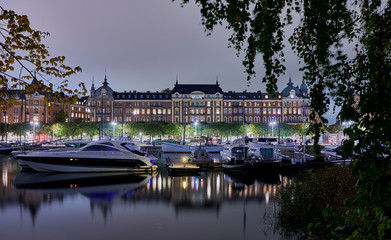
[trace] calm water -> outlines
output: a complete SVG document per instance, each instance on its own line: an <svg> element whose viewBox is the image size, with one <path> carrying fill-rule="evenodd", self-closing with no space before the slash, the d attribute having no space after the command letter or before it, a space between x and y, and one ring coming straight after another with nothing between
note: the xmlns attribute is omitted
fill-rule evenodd
<svg viewBox="0 0 391 240"><path fill-rule="evenodd" d="M274 217L276 213L275 195L277 188L289 180L281 176L270 177L266 179L243 176L234 176L219 172L204 172L198 175L188 176L169 176L162 170L156 175L139 176L126 174L49 174L20 172L17 162L10 156L0 156L1 180L0 240L35 239L43 240L48 239L64 240L91 239L185 239L189 240L212 239L286 239L276 229Z"/></svg>

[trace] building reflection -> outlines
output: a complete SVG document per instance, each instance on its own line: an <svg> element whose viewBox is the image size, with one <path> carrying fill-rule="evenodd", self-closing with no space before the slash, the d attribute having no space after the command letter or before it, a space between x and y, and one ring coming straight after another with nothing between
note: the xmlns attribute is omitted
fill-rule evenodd
<svg viewBox="0 0 391 240"><path fill-rule="evenodd" d="M81 180L69 178L62 181L54 181L60 174L52 174L44 177L38 173L28 173L20 172L18 164L11 158L1 158L1 188L0 203L2 208L19 205L22 210L30 215L34 224L37 214L42 206L49 205L54 202L63 203L66 198L80 193L89 199L91 214L93 218L99 211L105 220L115 204L121 203L137 205L136 203L163 202L173 206L176 214L192 211L208 211L218 214L220 209L223 204L232 202L255 201L266 204L275 198L279 187L288 184L292 179L281 175L269 176L244 176L228 174L221 172L204 172L191 176L169 176L165 174L150 175L137 178L128 176L114 177L101 176L85 178Z"/></svg>

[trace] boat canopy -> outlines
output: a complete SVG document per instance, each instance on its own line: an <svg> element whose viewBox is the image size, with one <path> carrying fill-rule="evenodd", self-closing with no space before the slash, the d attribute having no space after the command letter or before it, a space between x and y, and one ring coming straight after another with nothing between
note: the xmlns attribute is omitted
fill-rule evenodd
<svg viewBox="0 0 391 240"><path fill-rule="evenodd" d="M131 152L140 156L145 156L145 154L144 153L137 150L131 145L127 143L122 143L121 145Z"/></svg>

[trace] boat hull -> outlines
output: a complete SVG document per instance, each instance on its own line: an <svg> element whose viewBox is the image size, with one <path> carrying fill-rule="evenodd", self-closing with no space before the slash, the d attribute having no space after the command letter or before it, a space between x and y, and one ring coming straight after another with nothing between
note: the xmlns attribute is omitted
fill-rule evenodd
<svg viewBox="0 0 391 240"><path fill-rule="evenodd" d="M31 157L27 155L18 155L17 160L19 164L22 168L30 168L38 172L151 172L156 170L156 165L148 165L141 161L137 159L115 158L87 158L65 157Z"/></svg>

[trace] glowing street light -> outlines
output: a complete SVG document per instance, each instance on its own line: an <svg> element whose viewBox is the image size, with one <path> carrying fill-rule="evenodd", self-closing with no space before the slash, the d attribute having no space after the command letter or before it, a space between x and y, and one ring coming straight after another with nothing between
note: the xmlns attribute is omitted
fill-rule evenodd
<svg viewBox="0 0 391 240"><path fill-rule="evenodd" d="M350 120L349 121L345 121L341 124L345 127L348 128L353 124L353 121Z"/></svg>
<svg viewBox="0 0 391 240"><path fill-rule="evenodd" d="M113 125L113 139L115 136L115 128L117 124L117 123L113 121L113 122L110 123Z"/></svg>
<svg viewBox="0 0 391 240"><path fill-rule="evenodd" d="M140 143L142 143L142 132L139 132L140 139Z"/></svg>
<svg viewBox="0 0 391 240"><path fill-rule="evenodd" d="M33 127L33 140L35 140L36 126L39 125L39 122L35 121L31 121L30 123Z"/></svg>
<svg viewBox="0 0 391 240"><path fill-rule="evenodd" d="M195 136L197 136L197 131L198 121L197 119L194 123L195 127Z"/></svg>

